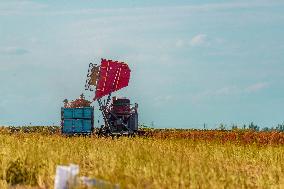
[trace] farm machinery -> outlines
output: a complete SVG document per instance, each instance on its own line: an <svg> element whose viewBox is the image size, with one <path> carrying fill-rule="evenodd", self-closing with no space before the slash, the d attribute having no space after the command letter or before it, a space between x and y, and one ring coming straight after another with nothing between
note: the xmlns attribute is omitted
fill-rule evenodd
<svg viewBox="0 0 284 189"><path fill-rule="evenodd" d="M85 87L86 90L95 91L95 96L93 100L98 102L100 111L102 112L104 123L99 130L97 134L100 135L112 136L117 135L134 135L138 130L138 104L135 103L135 107L131 107L130 100L126 98L121 98L111 97L112 93L121 89L128 86L131 71L126 63L111 60L101 59L101 64L100 66L90 63L86 82ZM101 97L105 97L104 101Z"/></svg>
<svg viewBox="0 0 284 189"><path fill-rule="evenodd" d="M92 102L97 101L99 106L99 110L101 111L104 122L100 127L96 133L100 136L120 136L125 135L132 136L138 133L138 104L136 103L133 105L131 104L129 99L124 97L120 98L112 97L112 93L121 89L128 86L130 78L131 71L127 64L123 62L113 61L114 60L101 59L101 64L99 65L91 63L90 62L85 86L85 90L89 91L93 91L95 94ZM62 109L62 128L63 134L67 130L74 134L78 133L78 127L85 128L83 123L87 123L92 124L86 128L94 129L94 125L93 117L90 122L80 121L81 125L74 125L70 126L70 121L65 119L65 111L67 116L69 111L73 111L73 115L75 115L77 110L84 113L84 110L79 109L94 108L90 106L91 102L86 100L81 96L80 98L70 103L67 101L65 101L65 105ZM64 129L68 127L72 129ZM92 117L86 117L89 119Z"/></svg>

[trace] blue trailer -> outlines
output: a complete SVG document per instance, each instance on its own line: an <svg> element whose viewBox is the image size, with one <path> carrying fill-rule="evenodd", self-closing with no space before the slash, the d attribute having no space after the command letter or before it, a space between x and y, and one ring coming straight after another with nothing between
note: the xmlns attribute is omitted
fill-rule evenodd
<svg viewBox="0 0 284 189"><path fill-rule="evenodd" d="M89 135L93 133L94 129L94 108L92 107L84 107L80 108L61 108L61 130L62 134L71 135L81 134L85 135Z"/></svg>

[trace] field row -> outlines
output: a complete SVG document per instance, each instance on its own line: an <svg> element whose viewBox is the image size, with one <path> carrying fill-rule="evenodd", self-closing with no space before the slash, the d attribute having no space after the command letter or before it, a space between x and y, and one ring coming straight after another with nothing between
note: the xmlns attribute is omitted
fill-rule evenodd
<svg viewBox="0 0 284 189"><path fill-rule="evenodd" d="M223 143L230 142L228 143L246 144L269 145L280 145L284 144L284 132L274 131L255 131L247 129L247 130L240 129L230 130L201 130L179 129L143 129L141 137L153 138L160 139L188 139L194 141L199 141L218 142ZM7 134L30 133L36 133L44 135L61 135L60 127L54 126L46 127L40 126L35 127L0 127L0 134Z"/></svg>

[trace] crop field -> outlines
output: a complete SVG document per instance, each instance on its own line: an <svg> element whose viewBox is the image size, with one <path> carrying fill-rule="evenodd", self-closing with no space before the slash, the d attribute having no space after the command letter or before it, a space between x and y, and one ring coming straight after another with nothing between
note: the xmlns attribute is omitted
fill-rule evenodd
<svg viewBox="0 0 284 189"><path fill-rule="evenodd" d="M115 184L119 184L120 188L284 188L284 135L280 132L257 132L246 130L225 131L213 130L208 131L196 130L147 130L144 136L132 138L122 137L117 139L90 137L65 137L61 136L58 128L35 127L22 129L14 128L0 128L0 188L53 188L56 165L67 165L71 163L80 165L80 176L86 176L105 180Z"/></svg>

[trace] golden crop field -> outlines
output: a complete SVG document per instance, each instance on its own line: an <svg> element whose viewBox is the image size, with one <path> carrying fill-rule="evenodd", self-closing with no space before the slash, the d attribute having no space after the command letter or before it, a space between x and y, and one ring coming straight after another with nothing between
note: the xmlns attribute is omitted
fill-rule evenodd
<svg viewBox="0 0 284 189"><path fill-rule="evenodd" d="M50 131L43 129L37 132L33 131L29 132L2 128L0 132L0 188L53 188L56 165L67 165L72 163L80 165L80 175L102 179L119 184L121 188L249 188L284 188L284 148L282 144L282 133L241 131L196 131L168 130L148 131L145 136L132 138L122 137L118 139L90 137L63 137L55 130ZM267 139L257 140L259 136Z"/></svg>

